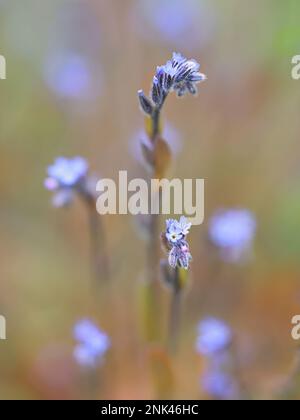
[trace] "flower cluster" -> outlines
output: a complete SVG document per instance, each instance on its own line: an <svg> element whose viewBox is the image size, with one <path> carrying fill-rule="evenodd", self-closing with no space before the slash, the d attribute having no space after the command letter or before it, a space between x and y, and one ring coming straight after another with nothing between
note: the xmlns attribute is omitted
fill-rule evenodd
<svg viewBox="0 0 300 420"><path fill-rule="evenodd" d="M230 350L230 345L232 344L233 336L232 330L230 328L225 322L214 318L206 318L198 324L198 334L196 342L196 351L207 358L207 365L204 373L201 379L201 384L204 391L213 398L222 400L229 399L236 399L239 392L237 383L230 371L232 366L232 360Z"/></svg>
<svg viewBox="0 0 300 420"><path fill-rule="evenodd" d="M167 96L171 91L175 91L180 98L189 92L194 95L198 93L196 84L206 80L206 76L199 72L201 65L192 59L188 60L179 53L173 53L172 60L168 61L165 65L157 67L156 73L153 79L153 82L150 94L151 99L149 99L141 89L138 93L142 110L148 115L152 115L155 109L161 109L162 106Z"/></svg>
<svg viewBox="0 0 300 420"><path fill-rule="evenodd" d="M256 231L256 222L255 217L249 210L239 209L231 209L219 211L211 218L209 228L209 236L214 245L218 247L221 251L221 256L225 261L232 262L237 262L242 260L250 249L253 242Z"/></svg>
<svg viewBox="0 0 300 420"><path fill-rule="evenodd" d="M70 158L60 157L55 160L54 164L47 168L47 174L48 176L45 181L45 188L50 191L54 191L55 193L53 200L53 205L56 207L62 207L70 204L72 201L75 189L82 184L84 184L87 178L89 167L88 163L84 158L80 157Z"/></svg>
<svg viewBox="0 0 300 420"><path fill-rule="evenodd" d="M110 340L108 336L103 332L93 323L86 319L80 321L75 325L74 330L74 338L78 343L74 350L74 357L76 361L80 366L84 367L93 368L97 366L102 360L105 354L110 347Z"/></svg>
<svg viewBox="0 0 300 420"><path fill-rule="evenodd" d="M169 253L169 257L168 259L169 263L172 268L180 267L188 270L192 257L189 249L189 245L186 239L192 225L183 215L179 221L172 219L166 220L166 230L162 236L163 242L165 246Z"/></svg>

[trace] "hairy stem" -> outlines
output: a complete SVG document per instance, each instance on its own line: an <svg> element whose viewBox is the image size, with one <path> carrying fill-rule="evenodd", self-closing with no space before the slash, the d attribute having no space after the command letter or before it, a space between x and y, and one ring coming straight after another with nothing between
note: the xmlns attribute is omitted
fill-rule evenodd
<svg viewBox="0 0 300 420"><path fill-rule="evenodd" d="M169 325L169 332L168 345L171 352L175 352L177 349L177 344L180 326L180 322L181 300L181 295L182 295L179 283L179 271L178 266L174 272L174 280L172 293L170 310Z"/></svg>
<svg viewBox="0 0 300 420"><path fill-rule="evenodd" d="M107 243L105 231L103 224L102 219L96 210L96 206L94 197L83 187L80 186L78 190L79 194L83 201L86 206L88 214L89 231L90 237L90 244L91 264L93 276L98 287L103 281L109 281L110 279L109 260L107 248Z"/></svg>
<svg viewBox="0 0 300 420"><path fill-rule="evenodd" d="M89 207L89 222L90 236L91 258L91 262L94 275L95 279L97 283L101 284L102 281L108 281L110 277L108 253L107 254L106 241L105 231L101 217L97 213L94 207Z"/></svg>
<svg viewBox="0 0 300 420"><path fill-rule="evenodd" d="M148 307L146 312L149 319L147 323L149 331L148 332L148 339L153 340L159 339L160 333L160 290L158 269L159 263L159 215L152 214L150 215L149 230L150 236L148 244L147 255L147 269L148 293L149 297L147 303ZM153 112L152 117L151 132L150 139L154 147L160 128L160 124L161 108L156 108ZM151 200L160 200L159 191L158 190ZM149 180L155 176L156 168L153 168L153 172Z"/></svg>

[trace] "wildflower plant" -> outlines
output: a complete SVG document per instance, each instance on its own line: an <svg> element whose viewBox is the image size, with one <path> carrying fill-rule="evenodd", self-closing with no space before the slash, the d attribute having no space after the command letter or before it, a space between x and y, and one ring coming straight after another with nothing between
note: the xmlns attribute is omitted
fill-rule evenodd
<svg viewBox="0 0 300 420"><path fill-rule="evenodd" d="M178 53L173 53L172 58L164 65L157 67L152 83L149 96L146 95L143 90L138 90L138 95L140 107L146 118L146 131L149 138L145 141L141 142L141 146L146 167L150 169L150 178L162 179L165 175L170 163L172 159L172 153L167 141L165 141L162 135L161 113L166 100L170 93L175 92L179 98L189 93L193 95L197 94L197 85L205 80L206 76L200 72L200 64L193 59L188 59ZM156 325L156 330L159 323L159 286L157 269L159 261L158 243L159 233L159 220L157 215L152 215L149 223L148 258L148 281L149 285L148 296L148 305L152 306L146 311L151 324ZM182 243L171 247L169 256L169 260L174 268L179 264L188 269L191 257L187 245L182 237ZM159 187L151 201L155 202L159 200L160 192ZM175 225L169 227L172 230Z"/></svg>
<svg viewBox="0 0 300 420"><path fill-rule="evenodd" d="M206 366L203 374L201 378L201 386L205 393L210 397L217 400L232 400L239 399L241 395L241 386L238 375L237 362L233 351L234 335L231 328L223 321L215 318L206 318L199 323L197 330L198 331L195 348L197 353L206 358Z"/></svg>
<svg viewBox="0 0 300 420"><path fill-rule="evenodd" d="M195 95L198 93L197 84L206 80L206 76L199 72L200 68L200 64L193 59L189 60L180 54L178 53L173 53L173 57L165 65L157 67L156 73L153 79L152 87L150 93L150 97L147 97L142 89L138 92L141 108L144 112L144 113L152 118L152 141L159 133L160 128L159 124L160 114L166 99L171 92L175 91L179 97L181 97L188 93Z"/></svg>
<svg viewBox="0 0 300 420"><path fill-rule="evenodd" d="M93 176L90 175L88 161L81 157L68 158L64 157L58 157L53 164L47 168L47 177L44 183L45 188L53 193L52 205L57 208L70 206L73 202L76 196L80 198L87 208L89 221L91 242L92 260L93 270L96 276L97 282L109 276L108 263L108 258L106 252L106 241L101 219L96 211L96 200L95 187L96 183Z"/></svg>
<svg viewBox="0 0 300 420"><path fill-rule="evenodd" d="M163 274L163 279L166 285L171 289L172 295L172 300L170 312L169 331L169 344L172 349L175 349L178 334L179 326L180 308L182 292L186 283L187 275L186 276L187 271L190 267L190 262L192 261L192 257L187 239L187 235L189 234L192 224L183 216L179 220L171 219L166 220L166 229L161 236L163 247L168 256L168 260L161 261L161 266Z"/></svg>

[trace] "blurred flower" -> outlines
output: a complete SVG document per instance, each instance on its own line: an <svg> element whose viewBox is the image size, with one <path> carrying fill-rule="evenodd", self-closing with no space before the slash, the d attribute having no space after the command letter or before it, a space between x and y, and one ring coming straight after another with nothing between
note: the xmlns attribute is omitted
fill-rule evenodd
<svg viewBox="0 0 300 420"><path fill-rule="evenodd" d="M174 45L191 49L195 47L200 48L205 44L212 31L212 15L211 11L212 7L202 0L147 0L139 3L139 13L137 26L142 36L156 38L160 40L160 42L165 41Z"/></svg>
<svg viewBox="0 0 300 420"><path fill-rule="evenodd" d="M212 397L216 399L225 400L229 400L238 398L238 388L235 379L229 374L221 371L215 370L208 370L201 379L201 384L205 392Z"/></svg>
<svg viewBox="0 0 300 420"><path fill-rule="evenodd" d="M88 97L96 89L92 85L92 76L89 61L83 56L78 54L66 52L62 54L50 56L45 67L45 78L48 85L56 94L64 98L68 98L72 99Z"/></svg>
<svg viewBox="0 0 300 420"><path fill-rule="evenodd" d="M222 321L217 319L211 318L207 318L199 323L198 328L198 335L196 343L196 348L197 352L206 356L214 355L226 349L230 344L232 340L232 332L228 325Z"/></svg>
<svg viewBox="0 0 300 420"><path fill-rule="evenodd" d="M180 97L189 92L194 95L197 93L197 88L196 84L206 80L206 76L199 72L201 65L192 59L188 60L185 57L178 53L173 53L172 60L168 61L165 65L158 67L154 77L150 95L153 103L146 96L141 89L138 93L141 107L147 114L152 113L156 109L160 110L162 107L166 98L170 92L174 90L177 94Z"/></svg>
<svg viewBox="0 0 300 420"><path fill-rule="evenodd" d="M48 176L44 183L46 189L50 191L55 191L56 193L53 198L53 205L56 207L62 207L70 204L73 199L74 188L87 177L89 167L88 163L84 158L80 157L70 158L60 157L55 160L54 164L47 168L47 172Z"/></svg>
<svg viewBox="0 0 300 420"><path fill-rule="evenodd" d="M255 217L249 210L240 210L230 209L228 210L223 210L218 212L211 218L209 226L209 235L212 242L222 251L221 256L227 261L236 262L240 260L251 246L256 232L256 226L257 228Z"/></svg>
<svg viewBox="0 0 300 420"><path fill-rule="evenodd" d="M88 170L89 166L87 162L84 158L80 157L70 158L60 157L56 159L54 164L48 167L48 173L49 177L46 182L46 186L52 185L56 182L58 186L63 187L72 187L76 185L81 179L87 175Z"/></svg>
<svg viewBox="0 0 300 420"><path fill-rule="evenodd" d="M192 225L183 215L179 221L172 219L168 219L166 222L166 231L162 235L162 242L169 254L168 259L169 264L172 268L176 268L178 266L187 270L192 259L192 255L191 255L188 242L186 241L186 237L189 233L189 231Z"/></svg>
<svg viewBox="0 0 300 420"><path fill-rule="evenodd" d="M232 374L234 363L231 350L231 346L233 339L233 333L229 326L224 321L214 318L206 318L198 324L198 336L196 342L196 351L207 358L207 365L204 373L201 379L201 384L204 391L210 396L215 399L227 400L228 399L237 399L239 395L239 388L238 383Z"/></svg>
<svg viewBox="0 0 300 420"><path fill-rule="evenodd" d="M106 352L107 352L111 345L109 337L103 332L93 323L89 320L85 319L80 321L75 325L74 330L74 336L75 340L79 342L74 350L74 357L78 364L84 367L94 367L101 362Z"/></svg>

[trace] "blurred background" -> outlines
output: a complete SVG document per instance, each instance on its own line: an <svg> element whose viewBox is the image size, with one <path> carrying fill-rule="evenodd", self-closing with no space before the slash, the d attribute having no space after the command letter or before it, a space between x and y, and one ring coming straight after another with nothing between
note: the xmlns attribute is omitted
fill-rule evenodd
<svg viewBox="0 0 300 420"><path fill-rule="evenodd" d="M227 322L235 333L244 384L255 398L274 397L291 372L298 344L291 339L291 318L300 312L300 246L299 83L291 79L291 58L300 52L300 3L295 0L280 1L200 0L0 0L0 52L7 60L7 81L0 81L0 166L1 214L0 314L7 318L7 341L0 341L0 399L73 399L90 397L85 375L73 360L73 326L79 319L89 317L110 336L112 346L99 370L96 398L144 399L157 397L152 371L163 365L169 371L164 381L164 396L171 398L207 398L200 380L205 362L195 349L198 322L209 315ZM164 110L164 129L176 152L170 175L182 178L206 178L205 224L193 228L190 236L193 259L190 284L185 296L178 354L169 358L159 346L145 343L140 321L139 290L145 268L146 244L132 216L108 216L104 218L113 273L110 291L102 290L96 298L92 286L89 263L89 240L85 210L79 201L64 211L51 207L51 197L43 185L47 167L58 156L82 155L90 161L92 173L117 180L119 170L127 169L130 177L145 176L139 158L137 143L143 130L143 117L138 108L137 89L148 91L155 69L169 59L175 50L200 62L208 81L200 86L199 96L178 100L171 95ZM255 216L257 227L250 258L238 264L222 260L209 238L209 220L220 208L246 208ZM168 307L169 295L162 288L163 304ZM164 330L167 322L165 312L160 322Z"/></svg>

